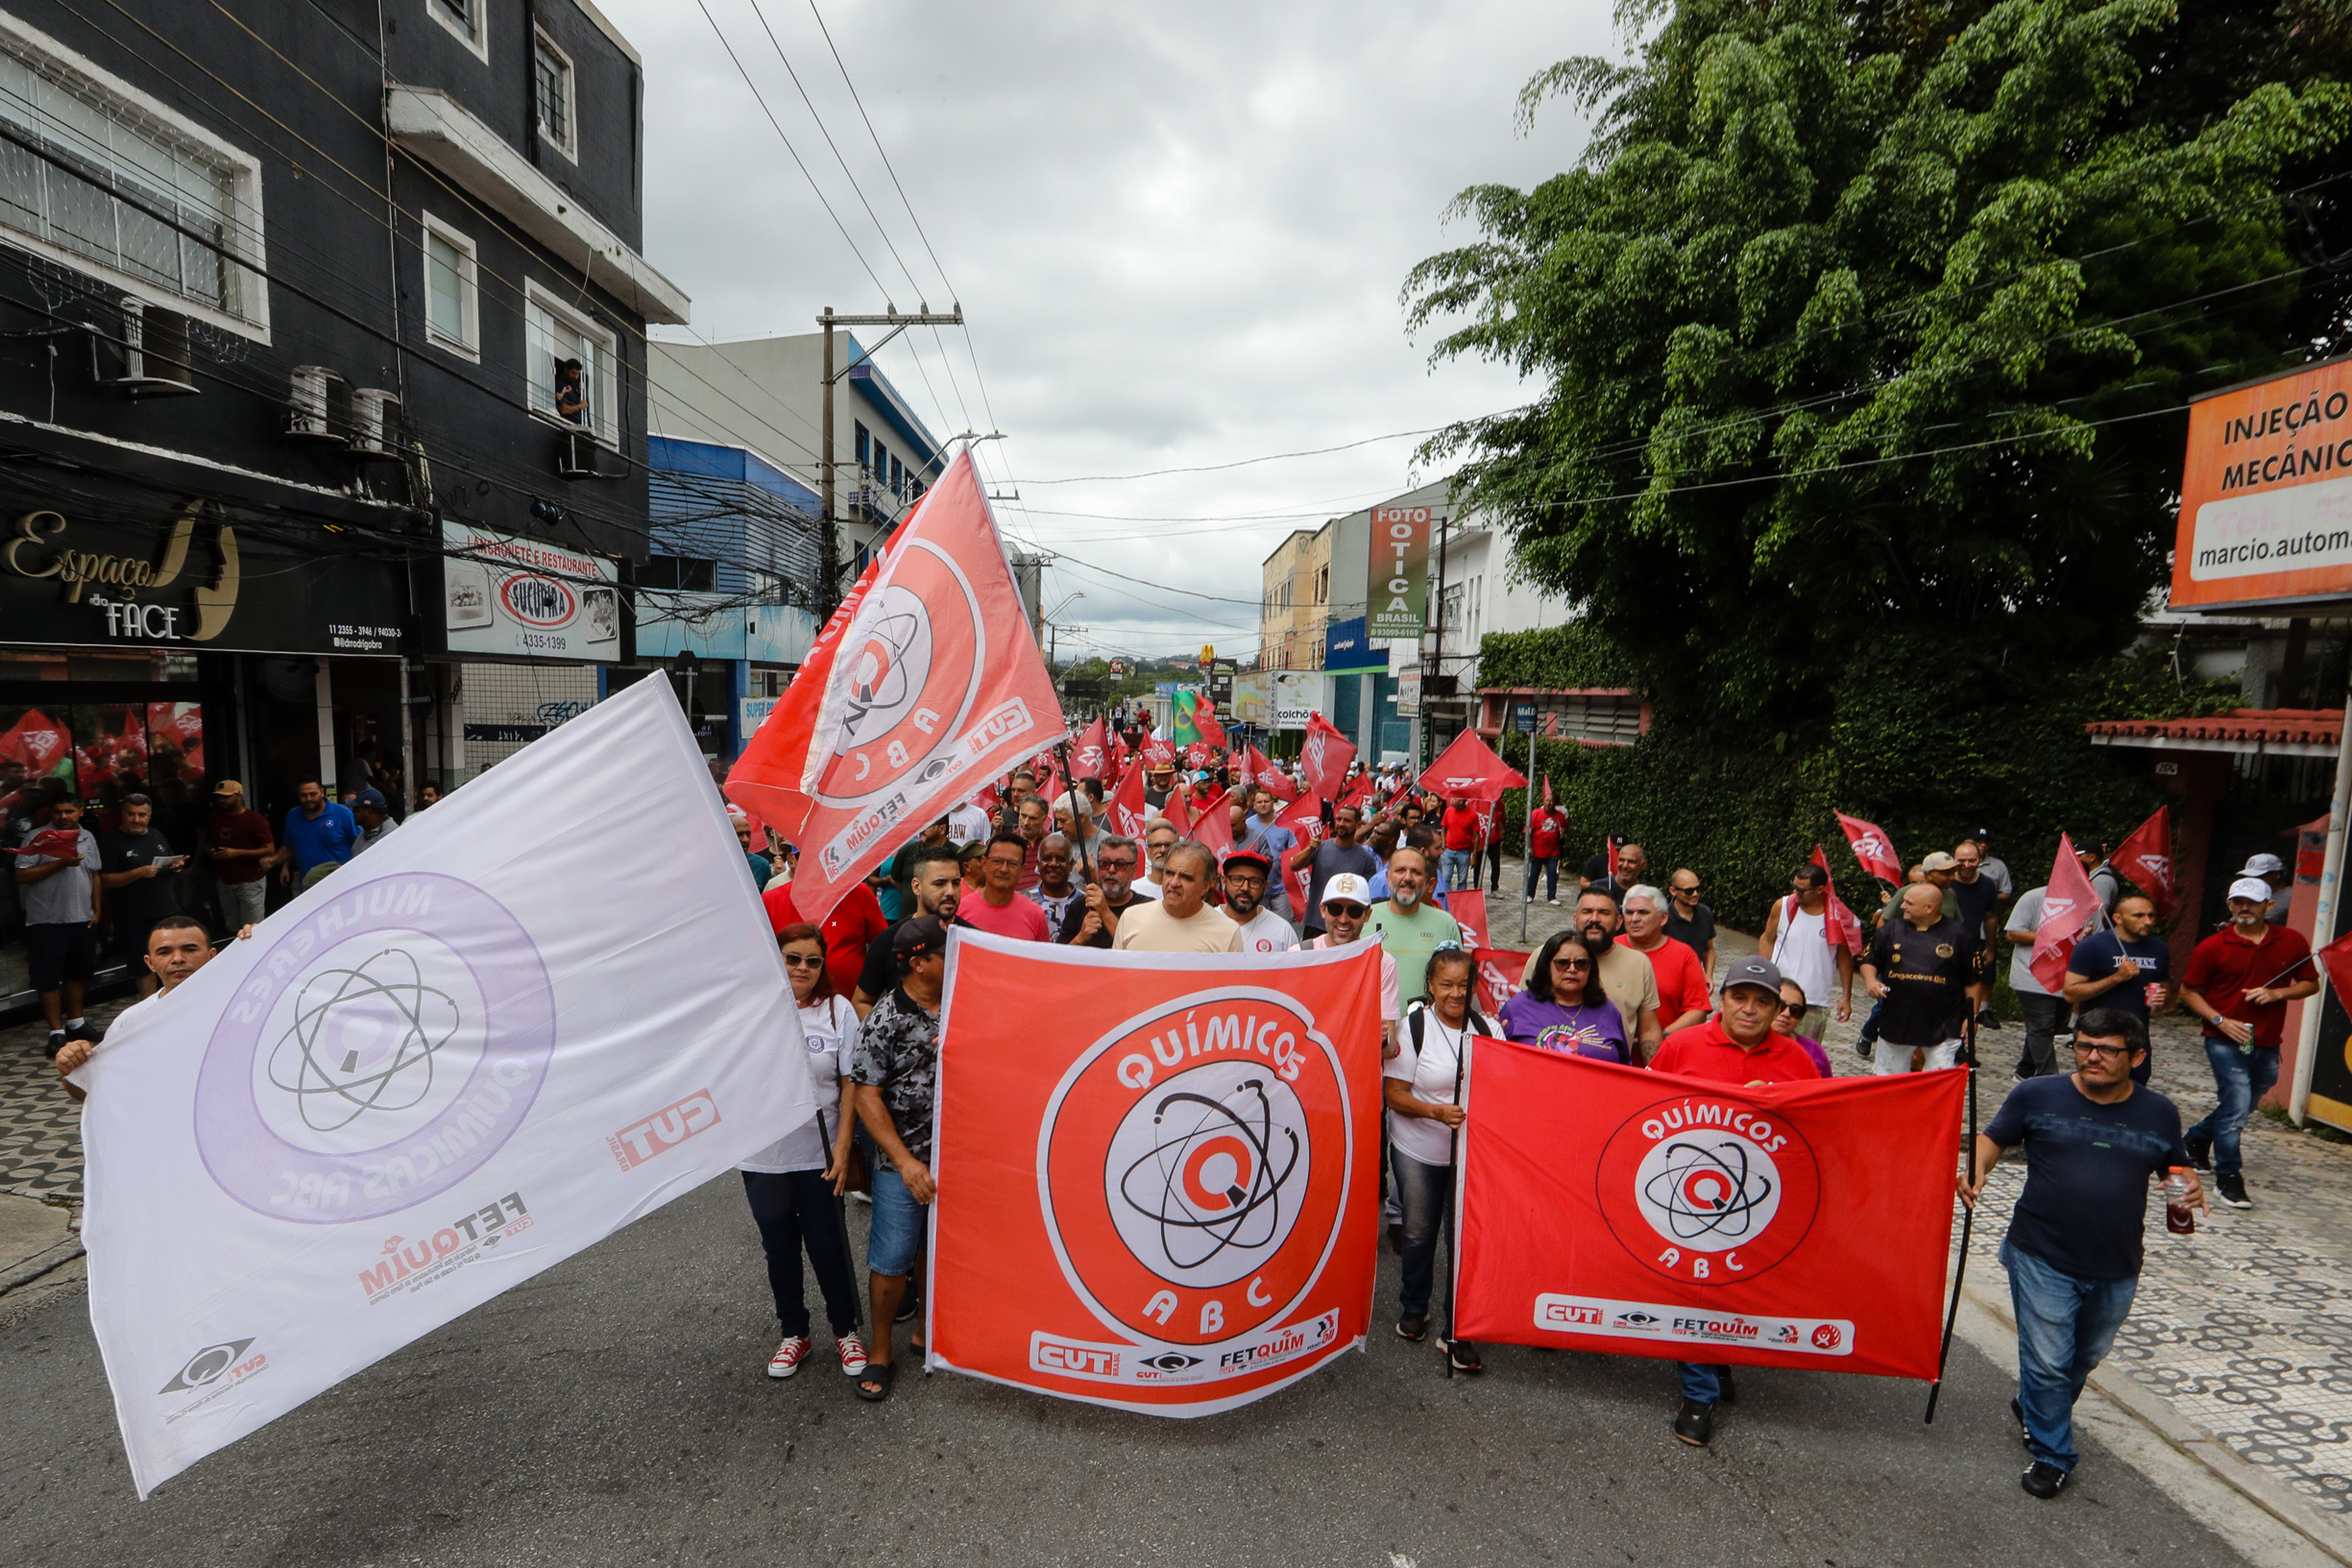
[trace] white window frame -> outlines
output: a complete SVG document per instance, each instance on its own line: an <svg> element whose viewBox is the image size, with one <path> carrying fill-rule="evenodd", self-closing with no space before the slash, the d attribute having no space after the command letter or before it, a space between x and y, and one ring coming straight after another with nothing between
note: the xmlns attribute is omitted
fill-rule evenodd
<svg viewBox="0 0 2352 1568"><path fill-rule="evenodd" d="M424 0L424 9L433 19L487 65L489 59L487 0L468 0L468 8L474 17L473 31L470 34L449 14L442 0Z"/></svg>
<svg viewBox="0 0 2352 1568"><path fill-rule="evenodd" d="M617 334L534 279L525 279L525 342L524 349L525 402L535 416L561 430L587 434L603 446L618 450L619 381L621 374ZM539 385L532 363L528 309L532 304L547 310L562 326L598 343L606 358L606 375L591 378L590 422L579 424L560 418L551 407L542 408L535 398Z"/></svg>
<svg viewBox="0 0 2352 1568"><path fill-rule="evenodd" d="M572 162L577 163L579 107L576 73L571 58L544 28L535 28L532 68L532 94L531 110L535 133L542 142L557 151ZM547 133L538 111L538 52L541 48L553 56L561 67L566 116L565 138L560 141Z"/></svg>
<svg viewBox="0 0 2352 1568"><path fill-rule="evenodd" d="M208 305L19 229L0 226L0 242L91 277L149 303L265 345L271 342L269 285L261 271L266 265L260 160L42 32L0 11L0 34L27 52L44 57L213 155L230 167L232 214L225 238L238 261L223 260L224 266L238 266L240 297L251 302L251 315L240 316Z"/></svg>
<svg viewBox="0 0 2352 1568"><path fill-rule="evenodd" d="M426 210L423 214L423 229L427 238L421 245L426 338L430 345L471 362L480 362L479 266L475 241ZM429 240L437 236L457 251L461 256L460 298L464 334L463 341L453 339L437 328L432 320L432 262Z"/></svg>

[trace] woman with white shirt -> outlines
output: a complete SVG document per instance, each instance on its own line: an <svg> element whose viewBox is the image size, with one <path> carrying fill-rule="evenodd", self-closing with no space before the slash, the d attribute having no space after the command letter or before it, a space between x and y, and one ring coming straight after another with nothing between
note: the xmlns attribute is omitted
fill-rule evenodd
<svg viewBox="0 0 2352 1568"><path fill-rule="evenodd" d="M1455 1132L1467 1115L1458 1103L1466 1036L1494 1033L1493 1026L1469 1007L1473 953L1451 942L1440 945L1430 955L1425 973L1426 1001L1411 1007L1399 1032L1399 1050L1383 1063L1383 1085L1395 1186L1402 1211L1402 1276L1397 1335L1418 1342L1427 1336L1439 1232L1451 1204ZM1448 1355L1455 1370L1475 1374L1483 1369L1476 1346L1451 1339L1451 1321L1443 1326Z"/></svg>
<svg viewBox="0 0 2352 1568"><path fill-rule="evenodd" d="M855 1122L852 1085L844 1073L858 1039L859 1018L851 1004L834 990L825 968L825 943L817 926L804 922L784 926L777 936L798 1011L811 1076L818 1089L819 1108L815 1118L740 1165L751 1211L760 1231L783 1339L766 1365L770 1378L791 1378L812 1348L811 1315L805 1299L801 1257L804 1246L824 1298L843 1374L857 1377L866 1366L855 1278L840 1196L846 1186Z"/></svg>

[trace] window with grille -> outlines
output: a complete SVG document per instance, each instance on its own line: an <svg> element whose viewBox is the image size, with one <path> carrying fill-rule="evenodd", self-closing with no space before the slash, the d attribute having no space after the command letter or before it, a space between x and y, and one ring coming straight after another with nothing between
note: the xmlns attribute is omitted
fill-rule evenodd
<svg viewBox="0 0 2352 1568"><path fill-rule="evenodd" d="M616 440L618 388L614 384L615 335L549 298L535 283L529 285L525 310L527 367L530 407L568 424L580 426L608 444Z"/></svg>
<svg viewBox="0 0 2352 1568"><path fill-rule="evenodd" d="M543 34L535 34L534 75L535 107L540 136L570 157L574 156L573 114L573 71L569 58Z"/></svg>
<svg viewBox="0 0 2352 1568"><path fill-rule="evenodd" d="M258 166L128 84L118 84L14 20L0 15L0 229L34 250L115 280L153 302L182 309L252 336L267 335L265 283L241 262L261 260L262 233Z"/></svg>

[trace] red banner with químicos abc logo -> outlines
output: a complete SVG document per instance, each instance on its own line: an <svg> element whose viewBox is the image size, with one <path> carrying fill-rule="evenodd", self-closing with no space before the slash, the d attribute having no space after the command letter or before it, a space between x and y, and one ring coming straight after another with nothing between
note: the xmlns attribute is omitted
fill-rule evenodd
<svg viewBox="0 0 2352 1568"><path fill-rule="evenodd" d="M1933 1380L1936 1376L1964 1073L1948 1072L1743 1087L1673 1076L1479 1037L1471 1049L1458 1207L1457 1333L1464 1339L1715 1363L1757 1363Z"/></svg>
<svg viewBox="0 0 2352 1568"><path fill-rule="evenodd" d="M928 1364L1067 1398L1171 1416L1199 1416L1245 1405L1306 1375L1367 1335L1377 1258L1381 1096L1378 952L1370 946L1263 955L1154 954L1050 947L958 930L952 937L937 1091Z"/></svg>

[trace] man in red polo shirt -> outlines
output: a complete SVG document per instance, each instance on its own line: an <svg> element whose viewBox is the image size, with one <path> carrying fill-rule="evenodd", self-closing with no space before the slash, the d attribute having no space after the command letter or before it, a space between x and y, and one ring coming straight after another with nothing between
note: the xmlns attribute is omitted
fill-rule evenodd
<svg viewBox="0 0 2352 1568"><path fill-rule="evenodd" d="M2204 1022L2203 1041L2217 1086L2218 1107L2183 1136L2194 1165L2214 1170L2216 1194L2229 1207L2251 1208L2243 1174L2241 1134L2256 1104L2277 1081L2286 1002L2314 994L2318 988L2307 938L2291 929L2267 923L2272 891L2262 878L2241 878L2228 888L2229 926L2197 944L2181 975L2181 1003Z"/></svg>
<svg viewBox="0 0 2352 1568"><path fill-rule="evenodd" d="M1742 1086L1818 1079L1819 1070L1794 1039L1772 1028L1782 1007L1780 969L1767 959L1751 958L1734 962L1727 972L1720 993L1719 1018L1669 1034L1649 1062L1650 1071ZM1734 1396L1730 1365L1679 1363L1684 1402L1672 1427L1678 1438L1695 1447L1711 1441L1713 1406Z"/></svg>
<svg viewBox="0 0 2352 1568"><path fill-rule="evenodd" d="M861 881L851 886L819 928L826 947L826 970L836 991L846 998L855 995L870 941L891 929L871 886ZM808 919L793 903L793 883L786 882L761 895L774 932ZM779 841L779 856L795 853Z"/></svg>
<svg viewBox="0 0 2352 1568"><path fill-rule="evenodd" d="M1705 1023L1710 1005L1708 977L1697 955L1687 946L1665 935L1668 900L1662 891L1649 884L1637 884L1628 889L1620 905L1625 930L1616 937L1617 943L1640 953L1652 963L1660 998L1658 1013L1664 1035Z"/></svg>

